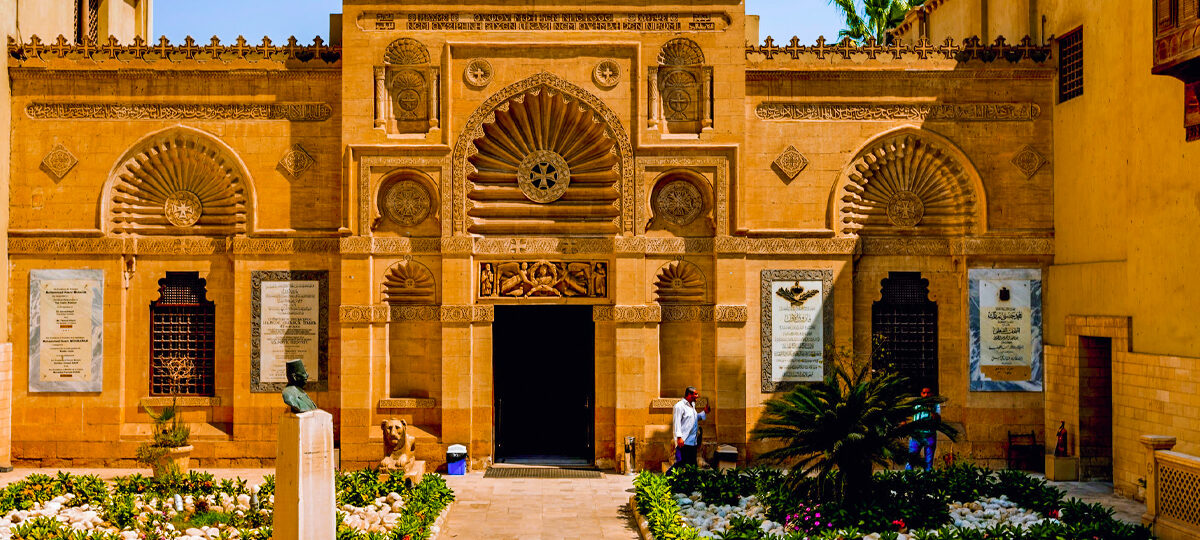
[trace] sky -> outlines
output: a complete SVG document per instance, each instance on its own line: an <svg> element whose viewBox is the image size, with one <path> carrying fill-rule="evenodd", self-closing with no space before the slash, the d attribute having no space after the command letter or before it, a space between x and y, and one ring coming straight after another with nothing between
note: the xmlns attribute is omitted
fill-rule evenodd
<svg viewBox="0 0 1200 540"><path fill-rule="evenodd" d="M209 0L198 2L194 0L155 0L153 30L155 38L164 34L174 43L180 42L189 34L202 43L215 35L225 43L231 42L239 35L245 35L250 42L259 42L264 34L277 43L294 34L301 43L309 43L315 35L328 38L329 14L341 12L341 0ZM760 15L760 41L770 35L779 43L785 43L794 35L799 37L802 43L813 43L820 34L833 41L842 25L843 17L825 0L747 0L747 13Z"/></svg>

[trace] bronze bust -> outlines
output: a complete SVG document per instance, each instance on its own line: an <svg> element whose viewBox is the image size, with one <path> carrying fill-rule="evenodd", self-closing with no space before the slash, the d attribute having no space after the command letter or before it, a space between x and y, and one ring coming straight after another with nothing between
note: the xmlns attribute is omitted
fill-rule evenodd
<svg viewBox="0 0 1200 540"><path fill-rule="evenodd" d="M319 409L314 402L303 389L308 377L302 360L293 360L286 363L286 374L288 382L282 393L283 400L290 408L293 413L301 413Z"/></svg>

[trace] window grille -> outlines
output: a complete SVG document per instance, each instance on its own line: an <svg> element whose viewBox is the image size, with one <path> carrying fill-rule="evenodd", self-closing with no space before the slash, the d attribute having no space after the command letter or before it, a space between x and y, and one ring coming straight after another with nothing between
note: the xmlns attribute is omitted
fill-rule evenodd
<svg viewBox="0 0 1200 540"><path fill-rule="evenodd" d="M1079 27L1058 38L1059 50L1059 102L1062 103L1081 95L1083 91L1083 60L1082 27Z"/></svg>
<svg viewBox="0 0 1200 540"><path fill-rule="evenodd" d="M159 281L160 298L150 304L151 334L151 358L150 395L181 395L210 396L214 394L215 307L213 302L206 300L206 280L199 278L197 272L167 272L167 276Z"/></svg>
<svg viewBox="0 0 1200 540"><path fill-rule="evenodd" d="M921 279L919 272L890 272L888 278L882 280L882 298L872 305L872 332L876 340L873 358L875 368L893 370L908 378L911 384L910 390L915 393L928 386L936 393L938 389L937 330L937 304L928 299L928 279Z"/></svg>

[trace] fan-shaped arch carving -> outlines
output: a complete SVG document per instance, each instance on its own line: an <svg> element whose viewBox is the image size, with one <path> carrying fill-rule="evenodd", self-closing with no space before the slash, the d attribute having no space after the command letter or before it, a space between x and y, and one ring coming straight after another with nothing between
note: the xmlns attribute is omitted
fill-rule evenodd
<svg viewBox="0 0 1200 540"><path fill-rule="evenodd" d="M427 47L423 44L416 40L411 38L400 38L390 43L385 50L384 55L384 63L392 65L414 65L429 64L431 60Z"/></svg>
<svg viewBox="0 0 1200 540"><path fill-rule="evenodd" d="M657 295L657 300L662 303L696 303L703 302L705 295L705 280L699 268L691 262L679 260L664 265L657 274L655 284L655 291Z"/></svg>
<svg viewBox="0 0 1200 540"><path fill-rule="evenodd" d="M389 267L383 278L383 290L384 300L391 304L435 304L435 277L428 267L416 261L406 260L395 263Z"/></svg>
<svg viewBox="0 0 1200 540"><path fill-rule="evenodd" d="M843 172L835 198L841 202L836 219L840 221L842 234L906 234L911 233L953 235L982 232L984 226L982 185L976 172L966 157L949 141L931 132L912 128L902 128L878 137L864 146Z"/></svg>
<svg viewBox="0 0 1200 540"><path fill-rule="evenodd" d="M658 61L659 65L672 66L696 66L704 64L704 56L701 48L697 43L687 38L680 37L669 40L665 43L660 50Z"/></svg>
<svg viewBox="0 0 1200 540"><path fill-rule="evenodd" d="M177 126L148 135L133 145L119 160L110 173L104 191L102 218L111 233L214 235L244 234L248 231L253 197L249 176L244 165L231 148L206 132L183 126Z"/></svg>
<svg viewBox="0 0 1200 540"><path fill-rule="evenodd" d="M467 231L488 234L613 234L619 230L625 185L632 183L630 142L614 114L591 94L546 72L507 87L484 103L468 122L456 148L456 184L461 173L470 184L463 186L468 200L466 215L471 218Z"/></svg>

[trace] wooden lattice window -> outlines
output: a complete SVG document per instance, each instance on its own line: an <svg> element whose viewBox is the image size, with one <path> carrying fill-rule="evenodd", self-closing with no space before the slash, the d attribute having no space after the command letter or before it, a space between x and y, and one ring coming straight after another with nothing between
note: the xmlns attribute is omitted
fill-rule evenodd
<svg viewBox="0 0 1200 540"><path fill-rule="evenodd" d="M895 371L908 378L913 393L919 392L921 388L929 387L936 393L938 389L937 318L937 304L928 299L928 280L921 278L920 272L889 272L889 277L882 280L882 297L872 305L872 331L877 349L873 355L875 368Z"/></svg>
<svg viewBox="0 0 1200 540"><path fill-rule="evenodd" d="M1059 102L1062 103L1081 95L1083 91L1083 45L1082 41L1083 35L1081 26L1065 34L1058 39L1059 51Z"/></svg>
<svg viewBox="0 0 1200 540"><path fill-rule="evenodd" d="M198 277L198 272L167 272L166 278L159 280L159 299L150 303L150 350L151 354L150 395L183 395L210 396L214 394L214 360L215 312L214 303L206 299L206 280Z"/></svg>

